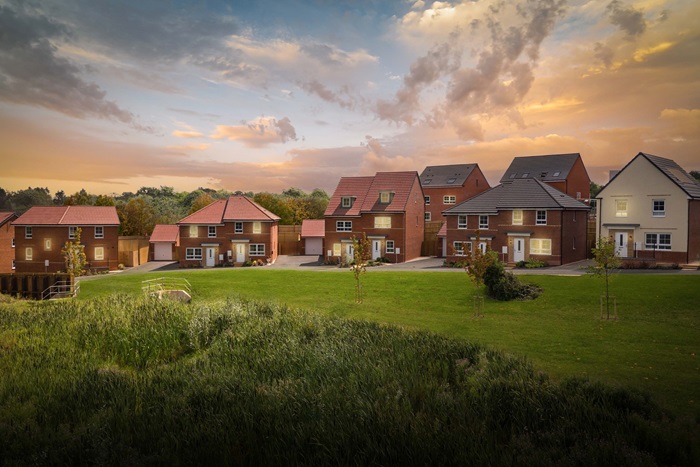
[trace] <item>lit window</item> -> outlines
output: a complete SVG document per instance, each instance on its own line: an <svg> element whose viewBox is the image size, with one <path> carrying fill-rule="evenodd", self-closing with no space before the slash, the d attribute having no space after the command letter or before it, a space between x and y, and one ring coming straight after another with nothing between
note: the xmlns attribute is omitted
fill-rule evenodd
<svg viewBox="0 0 700 467"><path fill-rule="evenodd" d="M94 258L96 261L103 260L104 260L104 247L95 247L94 252Z"/></svg>
<svg viewBox="0 0 700 467"><path fill-rule="evenodd" d="M616 201L615 199L616 213L616 217L627 217L628 204L626 199L617 199Z"/></svg>
<svg viewBox="0 0 700 467"><path fill-rule="evenodd" d="M488 224L488 216L486 215L480 215L479 218L479 229L488 229L489 225Z"/></svg>
<svg viewBox="0 0 700 467"><path fill-rule="evenodd" d="M537 210L536 213L536 225L546 225L547 223L547 211L545 210Z"/></svg>
<svg viewBox="0 0 700 467"><path fill-rule="evenodd" d="M208 238L213 238L217 236L216 231L216 226L208 226Z"/></svg>
<svg viewBox="0 0 700 467"><path fill-rule="evenodd" d="M28 239L32 239L33 233L32 227L28 227L25 227L25 238Z"/></svg>
<svg viewBox="0 0 700 467"><path fill-rule="evenodd" d="M341 204L343 208L348 208L352 207L353 203L353 201L352 197L342 197L341 200Z"/></svg>
<svg viewBox="0 0 700 467"><path fill-rule="evenodd" d="M94 229L94 238L99 239L103 239L104 237L104 227L102 226L96 226Z"/></svg>
<svg viewBox="0 0 700 467"><path fill-rule="evenodd" d="M447 195L443 197L443 204L455 204L456 202L456 196L452 195Z"/></svg>
<svg viewBox="0 0 700 467"><path fill-rule="evenodd" d="M430 196L426 196L424 197L425 203L426 205L430 205Z"/></svg>
<svg viewBox="0 0 700 467"><path fill-rule="evenodd" d="M13 236L12 241L12 248L15 248L15 239Z"/></svg>
<svg viewBox="0 0 700 467"><path fill-rule="evenodd" d="M202 248L186 248L186 260L201 260L202 258Z"/></svg>
<svg viewBox="0 0 700 467"><path fill-rule="evenodd" d="M25 260L30 261L34 260L33 259L33 251L32 247L29 247L25 248Z"/></svg>
<svg viewBox="0 0 700 467"><path fill-rule="evenodd" d="M250 244L250 256L264 256L265 254L265 244Z"/></svg>
<svg viewBox="0 0 700 467"><path fill-rule="evenodd" d="M467 215L458 215L458 226L457 224L458 229L466 229L467 227Z"/></svg>
<svg viewBox="0 0 700 467"><path fill-rule="evenodd" d="M196 238L198 235L198 226L195 225L191 225L189 228L189 236L193 238Z"/></svg>
<svg viewBox="0 0 700 467"><path fill-rule="evenodd" d="M336 224L336 231L339 232L352 232L352 221L337 221Z"/></svg>
<svg viewBox="0 0 700 467"><path fill-rule="evenodd" d="M234 233L238 234L243 233L243 222L235 222L234 225Z"/></svg>
<svg viewBox="0 0 700 467"><path fill-rule="evenodd" d="M261 232L261 222L253 222L253 233L256 234L260 234Z"/></svg>
<svg viewBox="0 0 700 467"><path fill-rule="evenodd" d="M77 227L75 226L69 226L69 237L70 239L74 239L76 235L77 229Z"/></svg>
<svg viewBox="0 0 700 467"><path fill-rule="evenodd" d="M339 243L334 243L333 246L333 256L341 256L342 249L342 245Z"/></svg>
<svg viewBox="0 0 700 467"><path fill-rule="evenodd" d="M45 239L44 242L44 250L49 251L50 251L52 246L52 242L51 239Z"/></svg>
<svg viewBox="0 0 700 467"><path fill-rule="evenodd" d="M653 217L665 217L665 200L653 200L653 211L652 213Z"/></svg>
<svg viewBox="0 0 700 467"><path fill-rule="evenodd" d="M523 225L523 211L521 210L514 210L512 214L512 225Z"/></svg>
<svg viewBox="0 0 700 467"><path fill-rule="evenodd" d="M394 241L392 240L387 240L386 243L385 250L386 248L386 253L393 253L395 252L395 248Z"/></svg>
<svg viewBox="0 0 700 467"><path fill-rule="evenodd" d="M387 229L391 228L391 217L387 216L378 216L374 218L374 228L377 229Z"/></svg>
<svg viewBox="0 0 700 467"><path fill-rule="evenodd" d="M12 269L14 270L16 269L16 265L15 260L12 260Z"/></svg>
<svg viewBox="0 0 700 467"><path fill-rule="evenodd" d="M391 192L386 191L382 191L381 193L380 191L380 203L385 204L389 204L391 201Z"/></svg>
<svg viewBox="0 0 700 467"><path fill-rule="evenodd" d="M431 212L427 211L424 214L424 219L426 222L430 222L431 220Z"/></svg>
<svg viewBox="0 0 700 467"><path fill-rule="evenodd" d="M530 239L530 255L551 255L551 239Z"/></svg>
<svg viewBox="0 0 700 467"><path fill-rule="evenodd" d="M645 236L645 248L648 250L671 250L671 234L653 233L647 233Z"/></svg>

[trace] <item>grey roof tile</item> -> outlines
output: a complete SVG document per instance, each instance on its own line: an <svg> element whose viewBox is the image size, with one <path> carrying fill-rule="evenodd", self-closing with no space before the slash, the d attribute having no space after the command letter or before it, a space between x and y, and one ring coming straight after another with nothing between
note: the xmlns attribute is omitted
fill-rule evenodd
<svg viewBox="0 0 700 467"><path fill-rule="evenodd" d="M432 166L426 167L419 177L424 188L454 186L463 186L465 182L478 164L456 164L454 165Z"/></svg>
<svg viewBox="0 0 700 467"><path fill-rule="evenodd" d="M534 178L545 181L550 181L565 180L580 155L579 153L573 153L569 154L565 154L515 157L499 182L504 182L517 179L521 179Z"/></svg>

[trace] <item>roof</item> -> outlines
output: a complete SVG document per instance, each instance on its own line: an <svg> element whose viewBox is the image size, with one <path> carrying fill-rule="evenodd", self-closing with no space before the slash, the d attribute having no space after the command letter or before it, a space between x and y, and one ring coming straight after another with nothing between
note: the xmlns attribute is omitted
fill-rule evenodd
<svg viewBox="0 0 700 467"><path fill-rule="evenodd" d="M4 225L7 222L17 217L15 213L13 212L0 212L0 226Z"/></svg>
<svg viewBox="0 0 700 467"><path fill-rule="evenodd" d="M643 157L646 159L673 182L680 188L690 197L694 199L700 199L700 183L693 177L689 174L673 160L640 152L608 182L604 188L600 191L596 197L599 198L604 189L614 180L635 160L639 157Z"/></svg>
<svg viewBox="0 0 700 467"><path fill-rule="evenodd" d="M330 199L324 214L327 216L348 215L346 216L359 215L367 193L374 179L374 176L363 176L361 177L342 177L339 181L336 189ZM349 197L353 198L352 205L348 208L342 207L342 198Z"/></svg>
<svg viewBox="0 0 700 467"><path fill-rule="evenodd" d="M462 214L494 214L502 210L524 209L585 210L590 210L589 206L554 188L536 179L516 179L501 184L471 198L443 212L447 215Z"/></svg>
<svg viewBox="0 0 700 467"><path fill-rule="evenodd" d="M402 172L377 172L375 176L355 177L342 177L330 200L325 212L325 216L357 216L364 212L405 212L411 190L417 181L420 187L417 171L406 171ZM390 203L380 203L380 196L381 192L390 192ZM351 207L342 207L342 200L346 197L354 198Z"/></svg>
<svg viewBox="0 0 700 467"><path fill-rule="evenodd" d="M438 232L437 235L438 238L446 237L447 235L447 224L448 223L444 222Z"/></svg>
<svg viewBox="0 0 700 467"><path fill-rule="evenodd" d="M320 237L321 238L325 237L325 219L306 219L302 221L301 232L301 237L304 238Z"/></svg>
<svg viewBox="0 0 700 467"><path fill-rule="evenodd" d="M173 243L177 243L179 236L179 225L171 225L159 224L155 226L150 238L150 243L162 242Z"/></svg>
<svg viewBox="0 0 700 467"><path fill-rule="evenodd" d="M187 224L192 225L215 224L223 224L224 222L239 221L278 221L281 219L274 214L245 196L232 196L225 200L219 200L212 203L179 221L178 225Z"/></svg>
<svg viewBox="0 0 700 467"><path fill-rule="evenodd" d="M501 179L501 183L515 179L528 178L536 178L548 182L563 180L567 178L576 161L580 156L579 152L569 154L546 155L534 156L525 156L515 157Z"/></svg>
<svg viewBox="0 0 700 467"><path fill-rule="evenodd" d="M432 166L426 167L419 177L423 188L459 186L463 186L466 181L478 164L456 164L454 165Z"/></svg>
<svg viewBox="0 0 700 467"><path fill-rule="evenodd" d="M93 225L119 225L120 221L115 206L34 206L13 222L13 225L24 225L28 226L37 225L66 225L70 226Z"/></svg>

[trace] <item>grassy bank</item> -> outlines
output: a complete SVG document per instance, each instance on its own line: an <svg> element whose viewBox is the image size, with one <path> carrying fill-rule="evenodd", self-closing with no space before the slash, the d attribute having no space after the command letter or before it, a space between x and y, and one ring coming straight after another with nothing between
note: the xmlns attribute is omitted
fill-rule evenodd
<svg viewBox="0 0 700 467"><path fill-rule="evenodd" d="M226 300L201 301L188 305L115 295L99 299L43 304L0 304L0 456L7 464L186 464L190 463L295 464L341 464L642 465L665 464L688 465L698 462L697 423L667 417L654 402L638 392L612 389L575 378L556 383L524 361L474 344L421 331L407 330L363 320L349 320L248 301Z"/></svg>

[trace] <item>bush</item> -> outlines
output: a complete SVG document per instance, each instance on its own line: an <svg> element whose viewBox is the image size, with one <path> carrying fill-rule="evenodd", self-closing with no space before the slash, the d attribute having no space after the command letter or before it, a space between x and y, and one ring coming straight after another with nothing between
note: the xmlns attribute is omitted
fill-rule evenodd
<svg viewBox="0 0 700 467"><path fill-rule="evenodd" d="M538 285L523 283L515 276L511 273L504 270L503 264L499 262L494 262L486 271L484 278L484 282L487 289L487 293L490 297L501 301L534 299L538 297L542 290Z"/></svg>
<svg viewBox="0 0 700 467"><path fill-rule="evenodd" d="M548 263L538 260L532 258L527 261L522 260L517 262L515 266L517 268L526 268L530 269L548 267Z"/></svg>

